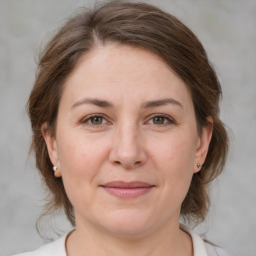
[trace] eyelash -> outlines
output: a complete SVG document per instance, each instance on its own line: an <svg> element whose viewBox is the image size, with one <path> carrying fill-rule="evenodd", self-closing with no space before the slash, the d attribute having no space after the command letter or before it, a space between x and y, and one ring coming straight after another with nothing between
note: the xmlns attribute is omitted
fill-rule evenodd
<svg viewBox="0 0 256 256"><path fill-rule="evenodd" d="M149 118L146 123L147 123L151 120L152 120L157 117L158 118L164 118L164 122L166 123L160 124L152 124L150 125L155 125L159 127L162 127L167 125L176 124L175 120L166 115L160 114L155 114ZM81 123L87 125L94 127L100 128L105 123L97 125L88 122L91 121L92 121L93 118L98 117L96 118L101 118L107 122L108 122L106 118L103 114L95 114L91 115L82 120Z"/></svg>
<svg viewBox="0 0 256 256"><path fill-rule="evenodd" d="M105 124L96 125L88 122L91 121L92 121L93 118L98 117L96 118L101 118L106 121L107 121L107 120L103 114L94 114L92 115L91 115L82 120L81 123L86 125L87 124L90 126L97 127L101 127L103 125Z"/></svg>
<svg viewBox="0 0 256 256"><path fill-rule="evenodd" d="M152 120L157 117L158 118L164 118L164 122L166 123L160 124L153 124L151 125L155 125L159 127L162 127L167 125L176 124L176 122L174 121L175 120L166 115L162 114L154 114L154 115L150 117L150 119L146 122L150 122L148 121ZM166 121L168 122L165 122Z"/></svg>

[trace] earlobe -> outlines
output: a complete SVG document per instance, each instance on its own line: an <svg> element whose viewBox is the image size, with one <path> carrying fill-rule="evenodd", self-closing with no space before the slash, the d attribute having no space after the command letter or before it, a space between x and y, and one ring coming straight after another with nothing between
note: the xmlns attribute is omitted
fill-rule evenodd
<svg viewBox="0 0 256 256"><path fill-rule="evenodd" d="M205 161L208 151L212 135L213 127L213 120L211 116L207 117L207 125L203 127L202 128L202 132L200 137L199 137L196 151L195 164L195 172L199 172L201 169L201 168Z"/></svg>
<svg viewBox="0 0 256 256"><path fill-rule="evenodd" d="M57 169L54 173L55 177L61 177L61 174L58 167L57 168L59 160L58 156L58 152L57 143L55 137L49 132L48 125L49 124L45 123L41 126L41 131L47 147L48 153L48 154L53 165L54 168L54 165Z"/></svg>
<svg viewBox="0 0 256 256"><path fill-rule="evenodd" d="M54 175L57 179L58 178L62 176L60 171L58 170L57 166L53 166L53 169Z"/></svg>

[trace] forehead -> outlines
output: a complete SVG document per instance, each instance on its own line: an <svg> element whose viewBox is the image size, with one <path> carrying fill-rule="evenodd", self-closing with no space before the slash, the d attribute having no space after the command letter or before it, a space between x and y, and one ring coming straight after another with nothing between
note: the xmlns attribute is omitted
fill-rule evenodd
<svg viewBox="0 0 256 256"><path fill-rule="evenodd" d="M88 96L93 97L107 97L111 100L116 101L117 99L124 100L130 97L135 100L139 101L144 100L154 100L154 98L172 97L174 96L180 100L186 101L190 100L190 94L185 84L161 58L155 54L147 50L141 48L115 44L109 44L104 46L99 46L93 49L79 60L76 66L66 81L62 100L67 99L72 103L82 97Z"/></svg>

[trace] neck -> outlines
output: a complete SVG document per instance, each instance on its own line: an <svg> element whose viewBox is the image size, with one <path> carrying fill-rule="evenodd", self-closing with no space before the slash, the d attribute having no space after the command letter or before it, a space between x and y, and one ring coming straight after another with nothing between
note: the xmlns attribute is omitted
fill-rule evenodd
<svg viewBox="0 0 256 256"><path fill-rule="evenodd" d="M190 235L180 229L178 225L173 227L169 226L166 226L158 230L153 232L153 234L147 234L139 237L120 237L114 234L109 234L96 230L91 230L89 226L84 227L78 226L76 230L71 233L67 240L66 244L67 256L81 256L85 254L89 256L95 255L110 256L145 256L143 255L151 256L155 255L162 256L170 255L181 256L193 256L193 250L192 241Z"/></svg>

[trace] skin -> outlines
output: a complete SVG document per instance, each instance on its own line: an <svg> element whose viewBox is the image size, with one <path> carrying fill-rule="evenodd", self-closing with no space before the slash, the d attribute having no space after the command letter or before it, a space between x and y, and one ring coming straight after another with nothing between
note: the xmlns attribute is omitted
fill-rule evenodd
<svg viewBox="0 0 256 256"><path fill-rule="evenodd" d="M55 138L47 132L47 124L42 125L42 129L52 163L57 166L56 177L62 177L67 194L75 209L76 229L68 238L66 246L68 255L104 255L193 255L191 237L179 228L180 209L189 187L193 174L201 170L196 165L205 161L212 131L212 121L209 117L209 125L202 128L202 135L198 135L193 105L190 93L183 81L172 71L160 57L146 50L115 44L109 44L104 46L97 46L82 58L67 79L60 103ZM142 181L150 184L154 187L148 192L133 198L120 198L110 194L101 185L116 180L125 182ZM110 106L103 102L95 101L95 99L109 102ZM99 117L90 118L93 113ZM148 104L157 101L161 101L156 104Z"/></svg>

